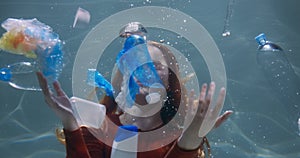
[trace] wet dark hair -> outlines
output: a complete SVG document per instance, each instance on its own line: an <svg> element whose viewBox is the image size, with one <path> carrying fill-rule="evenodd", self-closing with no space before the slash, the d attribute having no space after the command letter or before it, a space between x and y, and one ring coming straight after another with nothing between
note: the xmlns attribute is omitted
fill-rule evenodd
<svg viewBox="0 0 300 158"><path fill-rule="evenodd" d="M182 90L183 88L180 82L180 76L178 64L174 55L168 48L160 43L152 41L147 41L148 46L152 46L158 48L162 53L165 60L166 60L169 71L168 78L168 85L166 85L167 98L163 106L160 111L160 115L162 120L164 124L167 124L176 114L179 108L181 102ZM108 96L104 96L104 98L99 102L107 107L107 114L112 114L116 112L117 110L117 104L114 99L114 98ZM113 79L112 84L117 88L114 90L118 91L121 86L121 75L120 71L117 70L117 71Z"/></svg>

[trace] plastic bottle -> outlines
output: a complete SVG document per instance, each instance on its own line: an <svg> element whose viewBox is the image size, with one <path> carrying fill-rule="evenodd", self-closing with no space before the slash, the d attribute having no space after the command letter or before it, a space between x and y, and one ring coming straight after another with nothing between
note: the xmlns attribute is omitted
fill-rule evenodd
<svg viewBox="0 0 300 158"><path fill-rule="evenodd" d="M298 134L300 137L300 116L298 119L298 131L299 129Z"/></svg>
<svg viewBox="0 0 300 158"><path fill-rule="evenodd" d="M44 49L37 49L38 54L38 58L37 61L39 69L47 79L49 82L50 83L51 83L57 80L62 71L64 65L63 60L63 56L62 45L61 41L57 41L54 46L49 46Z"/></svg>
<svg viewBox="0 0 300 158"><path fill-rule="evenodd" d="M139 93L139 86L136 82L136 80L140 82L143 86L151 88L164 88L161 81L159 76L157 73L150 55L148 51L146 40L142 36L136 35L130 35L126 40L123 48L119 53L116 59L116 62L120 71L124 75L123 82L128 85L122 86L129 89L130 99L126 99L129 106L135 99L135 95ZM124 81L125 77L129 75L128 81Z"/></svg>
<svg viewBox="0 0 300 158"><path fill-rule="evenodd" d="M119 32L119 36L123 38L126 38L133 34L142 36L145 40L146 38L147 31L146 28L139 22L131 22L127 24L121 28Z"/></svg>
<svg viewBox="0 0 300 158"><path fill-rule="evenodd" d="M112 149L111 158L135 158L137 157L137 153L136 155L138 148L137 149L138 141L138 129L136 126L132 125L122 125L124 126L120 126L114 139Z"/></svg>
<svg viewBox="0 0 300 158"><path fill-rule="evenodd" d="M7 32L4 33L0 39L0 49L6 52L14 54L23 55L28 58L35 59L38 68L48 80L49 84L57 80L62 71L63 65L64 67L63 58L64 53L62 50L63 42L59 39L59 35L53 31L51 27L37 20L36 18L32 19L19 19L9 18L0 24Z"/></svg>
<svg viewBox="0 0 300 158"><path fill-rule="evenodd" d="M298 131L299 129L298 134L300 137L300 118L298 118Z"/></svg>
<svg viewBox="0 0 300 158"><path fill-rule="evenodd" d="M107 96L113 97L114 91L113 87L110 82L107 81L100 73L95 70L97 69L88 69L88 73L87 82L89 85L97 87L102 88L105 90Z"/></svg>
<svg viewBox="0 0 300 158"><path fill-rule="evenodd" d="M282 48L278 45L272 42L267 40L265 35L266 34L262 33L255 38L258 44L257 61L264 73L266 77L270 82L274 92L286 108L292 116L293 122L299 117L300 107L300 78L296 74L293 68L287 58L285 53Z"/></svg>
<svg viewBox="0 0 300 158"><path fill-rule="evenodd" d="M17 89L28 90L39 91L41 90L38 83L36 75L37 68L37 64L34 62L21 62L17 63L11 64L6 67L1 68L0 71L0 80L5 81L3 82L8 82L9 85Z"/></svg>

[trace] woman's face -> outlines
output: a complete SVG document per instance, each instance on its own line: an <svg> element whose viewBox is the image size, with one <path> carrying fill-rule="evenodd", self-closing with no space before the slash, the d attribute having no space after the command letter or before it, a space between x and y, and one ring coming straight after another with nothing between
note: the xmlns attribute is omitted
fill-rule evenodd
<svg viewBox="0 0 300 158"><path fill-rule="evenodd" d="M141 105L144 105L148 103L143 99L144 97L150 93L159 93L163 98L166 94L166 90L169 83L168 82L169 69L168 68L167 63L161 50L154 46L150 45L148 45L148 50L151 58L155 67L155 69L162 82L162 83L165 88L153 88L143 86L142 84L138 82L138 83L140 87L139 92L140 93L136 95L136 102Z"/></svg>
<svg viewBox="0 0 300 158"><path fill-rule="evenodd" d="M149 53L153 62L158 75L159 75L161 80L166 88L167 84L168 86L168 76L169 72L168 65L161 50L156 47L149 45L148 48Z"/></svg>
<svg viewBox="0 0 300 158"><path fill-rule="evenodd" d="M140 93L136 95L135 104L131 107L125 110L124 114L120 116L121 124L133 124L137 126L141 129L148 130L153 128L158 126L156 125L161 125L162 121L161 120L160 111L164 103L163 99L164 99L166 95L166 89L157 88L145 87L141 84L137 83L140 85ZM161 50L154 46L148 44L148 50L151 58L155 67L156 71L159 76L165 87L168 85L168 78L169 72L168 65L163 54ZM154 95L148 96L151 94L160 94L158 101L156 96L152 96ZM150 96L150 101L155 100L152 102L147 102ZM133 123L132 120L136 120ZM151 119L147 118L151 117Z"/></svg>
<svg viewBox="0 0 300 158"><path fill-rule="evenodd" d="M146 100L146 96L150 93L153 93L158 92L163 98L166 94L166 91L167 87L169 84L168 80L169 76L169 70L167 65L168 65L162 52L160 49L154 46L150 45L148 45L148 51L153 63L155 67L155 69L164 87L160 88L154 88L148 87L142 84L139 80L135 78L136 83L139 85L139 92L140 93L136 94L135 102L141 105L145 105L148 104ZM121 87L122 85L121 83L123 82L121 78L117 77L113 82L113 84L117 84L119 85L114 85L114 87ZM123 93L127 93L129 92L125 92ZM121 90L122 88L118 89ZM124 89L123 87L124 91L126 88Z"/></svg>

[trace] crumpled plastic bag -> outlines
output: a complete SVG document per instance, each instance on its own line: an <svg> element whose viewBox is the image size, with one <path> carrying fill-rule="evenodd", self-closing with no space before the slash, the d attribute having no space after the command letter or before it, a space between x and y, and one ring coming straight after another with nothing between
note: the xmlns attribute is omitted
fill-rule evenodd
<svg viewBox="0 0 300 158"><path fill-rule="evenodd" d="M47 78L53 81L57 79L62 70L63 64L63 53L62 48L63 42L59 38L58 34L54 33L51 27L37 20L36 18L32 19L21 19L7 18L1 25L6 31L0 39L0 49L13 54L23 55L28 58L32 58L36 59L38 64L39 68Z"/></svg>

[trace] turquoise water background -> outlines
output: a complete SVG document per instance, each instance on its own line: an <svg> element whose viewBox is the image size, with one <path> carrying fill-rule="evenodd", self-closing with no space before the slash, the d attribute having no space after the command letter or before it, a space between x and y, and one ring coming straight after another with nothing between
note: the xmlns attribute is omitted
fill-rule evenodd
<svg viewBox="0 0 300 158"><path fill-rule="evenodd" d="M235 112L221 127L211 132L208 136L211 146L213 158L269 158L300 158L300 132L296 123L298 119L290 119L292 107L281 102L256 62L257 44L253 38L263 31L270 40L280 45L285 51L288 58L296 73L300 76L300 19L300 14L298 8L300 1L292 0L180 0L79 0L72 1L68 0L61 1L57 0L46 1L32 0L25 1L19 0L2 0L0 4L0 22L10 18L36 18L52 27L55 32L59 34L61 39L65 42L64 49L66 53L65 66L59 80L68 95L72 97L72 71L75 57L80 45L88 33L99 23L111 15L130 8L145 6L161 6L176 9L194 18L206 28L218 46L224 61L227 77L227 94L223 111L231 109ZM0 82L0 152L2 158L18 158L22 157L31 158L65 158L65 148L56 139L54 131L60 124L58 119L45 103L41 92L16 90L4 82ZM178 39L176 33L149 27L149 39L158 40L164 40L166 44L173 46L186 56L196 72L200 83L209 82L210 79L206 64L195 48L186 39ZM121 40L117 38L105 51L98 65L98 69L109 79L115 56L121 48ZM72 28L74 17L79 6L87 10L91 13L91 22L85 28ZM28 60L24 57L15 55L0 51L0 68L16 62ZM232 16L228 20L228 25L231 35L226 37L222 36L228 10L228 3L231 3ZM5 29L0 29L0 34L4 33Z"/></svg>

